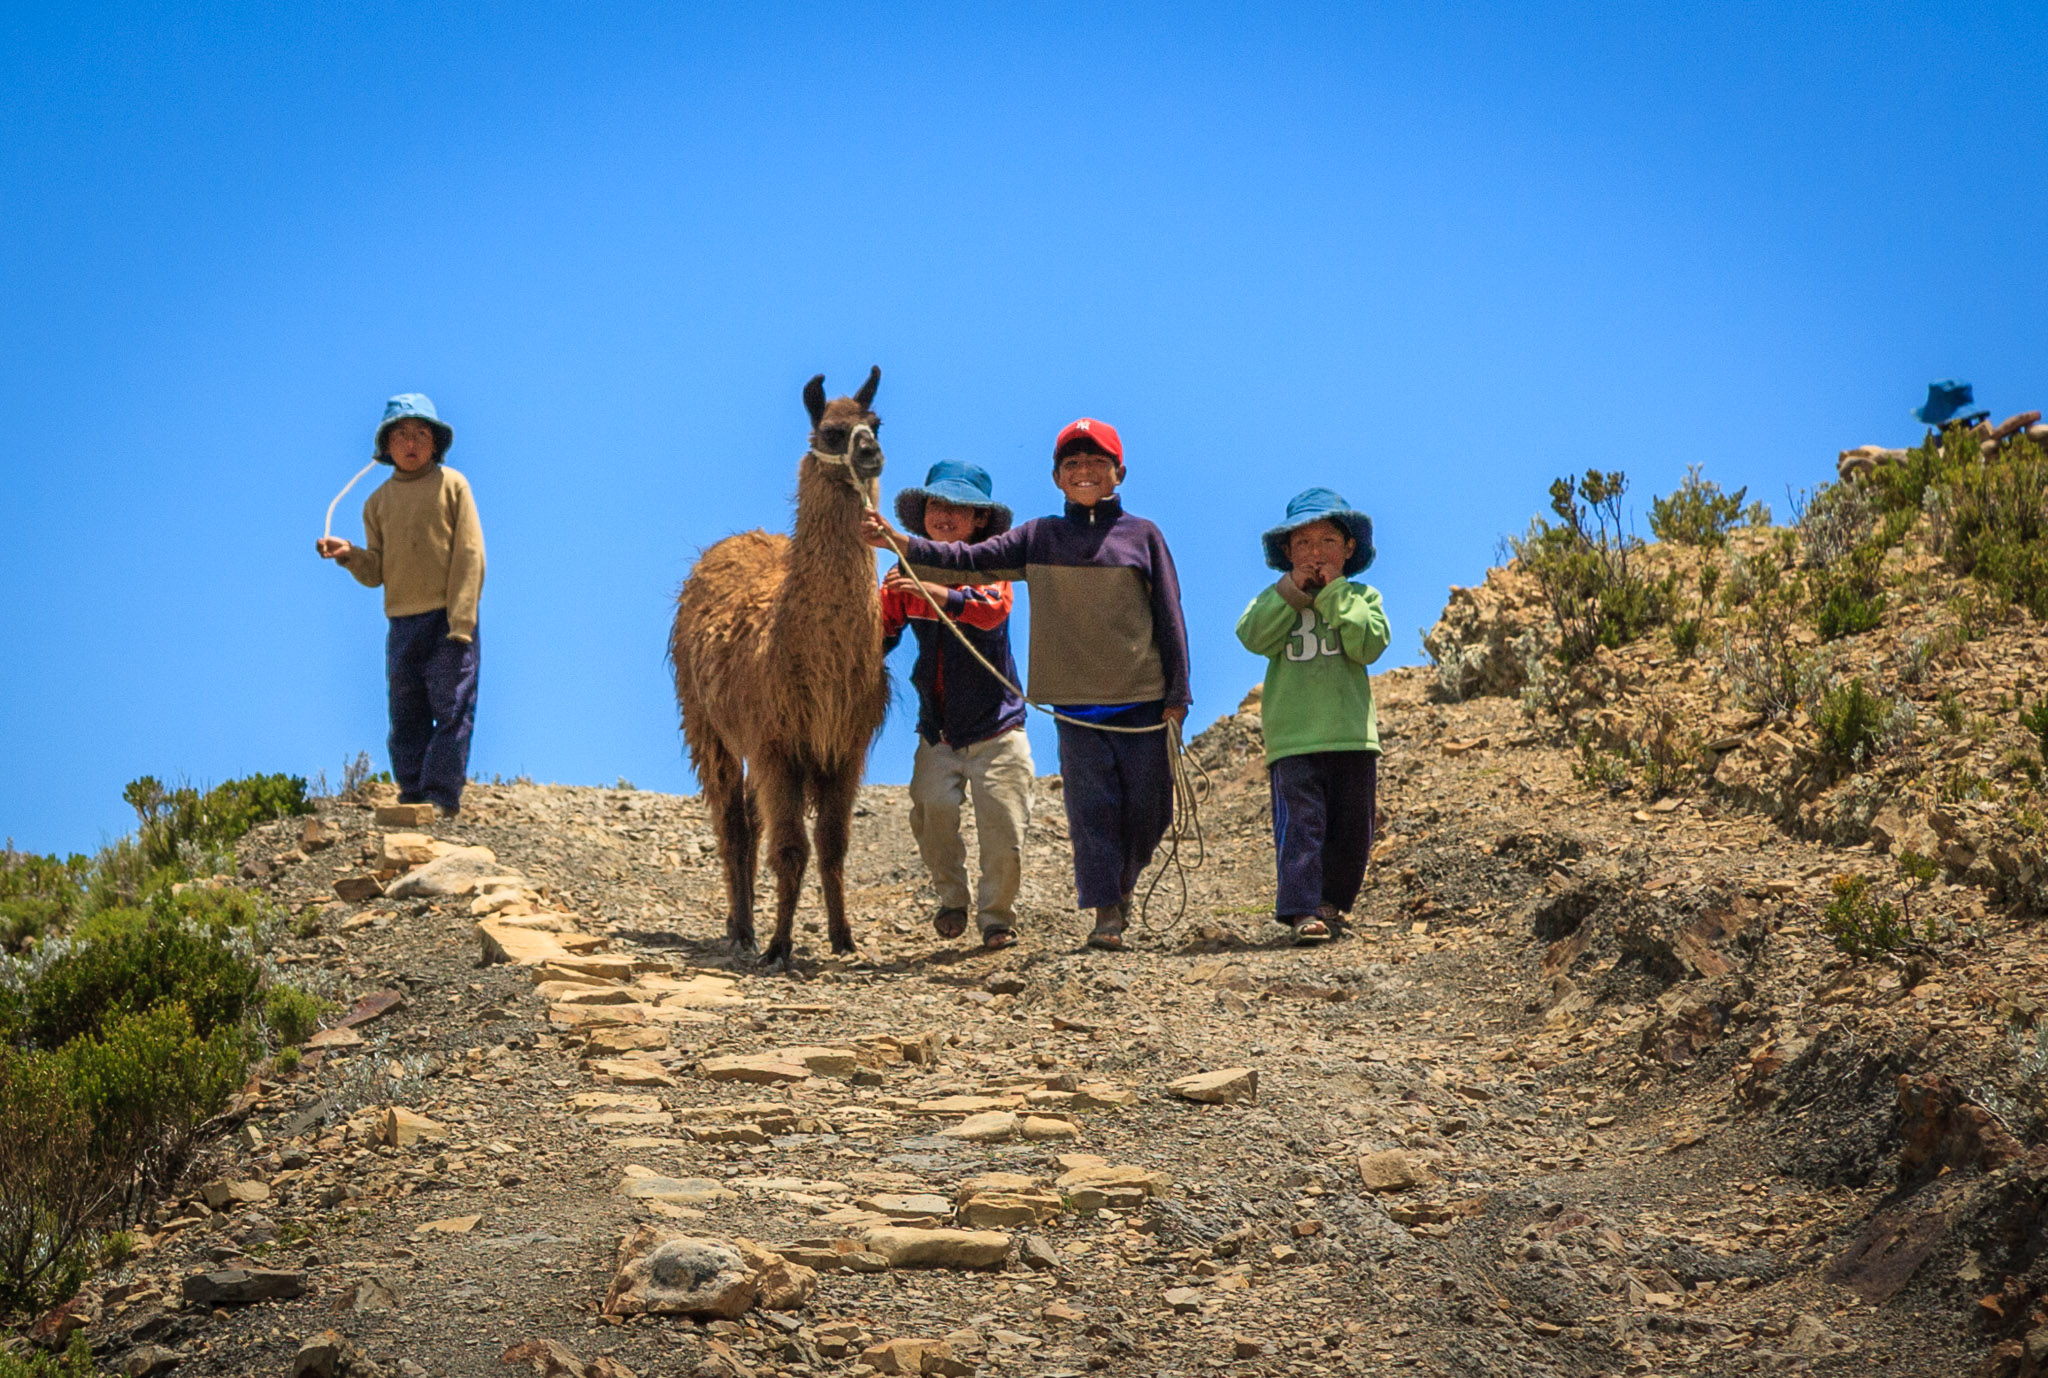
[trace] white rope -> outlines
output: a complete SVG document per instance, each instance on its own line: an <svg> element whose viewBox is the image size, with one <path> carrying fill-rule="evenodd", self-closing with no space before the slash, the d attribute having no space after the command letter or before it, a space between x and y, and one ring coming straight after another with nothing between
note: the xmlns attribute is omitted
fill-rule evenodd
<svg viewBox="0 0 2048 1378"><path fill-rule="evenodd" d="M334 512L339 503L356 483L376 465L377 461L373 459L370 463L364 466L335 496L328 506L323 527L323 539L331 538L331 526Z"/></svg>

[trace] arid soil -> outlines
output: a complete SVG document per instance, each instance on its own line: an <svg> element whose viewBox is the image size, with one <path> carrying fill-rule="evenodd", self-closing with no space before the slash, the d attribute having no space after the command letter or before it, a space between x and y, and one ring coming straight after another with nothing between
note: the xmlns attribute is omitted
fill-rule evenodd
<svg viewBox="0 0 2048 1378"><path fill-rule="evenodd" d="M1944 938L1908 959L1850 962L1819 928L1836 874L1897 875L1883 841L1834 833L1725 783L1652 796L1583 782L1562 735L1503 695L1442 702L1429 669L1381 674L1383 838L1349 935L1299 950L1266 920L1272 867L1255 702L1203 734L1205 858L1181 907L1169 874L1127 954L1080 952L1057 778L1039 780L1018 948L991 956L934 938L901 788L864 791L848 873L861 957L830 959L808 888L795 977L761 974L724 948L719 867L698 801L620 789L479 785L449 828L378 827L370 797L324 801L307 849L297 819L248 836L243 869L300 917L275 954L284 976L323 991L361 1017L290 1074L266 1069L181 1198L161 1204L138 1257L80 1300L108 1362L202 1374L836 1374L867 1371L1049 1375L1971 1373L1999 1341L2015 1373L2040 1282L2044 1155L1971 1091L2012 1082L2011 1013L2041 996L2048 952L2029 908L1955 872L1913 895L1912 922L1936 918ZM756 1243L797 1266L781 1311L759 1303L726 1320L604 1313L622 1240L638 1228ZM482 894L341 902L338 878L407 871L405 831L492 851ZM1001 1231L993 1266L915 1266L893 1227ZM1771 753L1757 723L1705 696L1691 711L1722 760ZM1664 649L1610 665L1628 711L1632 682L1682 696L1699 673ZM240 1267L288 1274L236 1284L299 1294L244 1304L183 1302L192 1275ZM485 965L480 920L557 955ZM1193 1102L1169 1088L1188 1074L1238 1070ZM980 1263L975 1244L946 1236L939 1256Z"/></svg>

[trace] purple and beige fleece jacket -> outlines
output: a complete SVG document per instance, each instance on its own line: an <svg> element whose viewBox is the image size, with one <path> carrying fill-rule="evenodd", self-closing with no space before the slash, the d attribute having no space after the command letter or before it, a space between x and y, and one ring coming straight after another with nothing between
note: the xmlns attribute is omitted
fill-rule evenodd
<svg viewBox="0 0 2048 1378"><path fill-rule="evenodd" d="M1188 649L1176 569L1162 533L1152 522L1126 513L1113 495L1090 507L1067 503L1064 514L1031 519L996 537L977 543L942 543L910 536L904 546L917 576L936 583L971 584L1021 579L1031 586L1029 687L1034 700L1060 706L1097 706L1160 702L1169 707L1190 705Z"/></svg>

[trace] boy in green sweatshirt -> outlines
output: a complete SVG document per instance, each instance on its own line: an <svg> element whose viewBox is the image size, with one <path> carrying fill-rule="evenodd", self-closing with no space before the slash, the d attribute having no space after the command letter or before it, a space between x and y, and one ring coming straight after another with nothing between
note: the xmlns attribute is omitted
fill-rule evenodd
<svg viewBox="0 0 2048 1378"><path fill-rule="evenodd" d="M1372 848L1379 746L1368 669L1390 643L1390 632L1378 590L1351 580L1374 560L1371 519L1329 488L1310 488L1289 501L1286 521L1263 534L1266 562L1283 576L1255 598L1236 624L1237 637L1248 650L1268 658L1261 703L1278 869L1275 915L1302 945L1328 940L1356 900Z"/></svg>

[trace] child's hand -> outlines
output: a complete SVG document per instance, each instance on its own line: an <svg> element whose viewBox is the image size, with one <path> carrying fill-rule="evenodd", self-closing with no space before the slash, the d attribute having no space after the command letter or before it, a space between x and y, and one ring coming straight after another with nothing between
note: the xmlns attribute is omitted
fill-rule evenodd
<svg viewBox="0 0 2048 1378"><path fill-rule="evenodd" d="M892 567L884 577L882 585L886 588L895 589L914 597L926 595L943 605L950 592L946 586L929 583L922 583L911 576L901 564Z"/></svg>
<svg viewBox="0 0 2048 1378"><path fill-rule="evenodd" d="M323 559L341 559L351 552L352 546L345 538L323 537L316 540L316 551Z"/></svg>
<svg viewBox="0 0 2048 1378"><path fill-rule="evenodd" d="M861 535L864 541L872 547L879 549L889 549L892 537L900 544L900 538L885 517L877 512L869 512L862 518Z"/></svg>
<svg viewBox="0 0 2048 1378"><path fill-rule="evenodd" d="M1294 569L1293 574L1296 585L1306 594L1313 595L1329 584L1336 575L1339 567L1336 562L1313 559L1301 561Z"/></svg>

